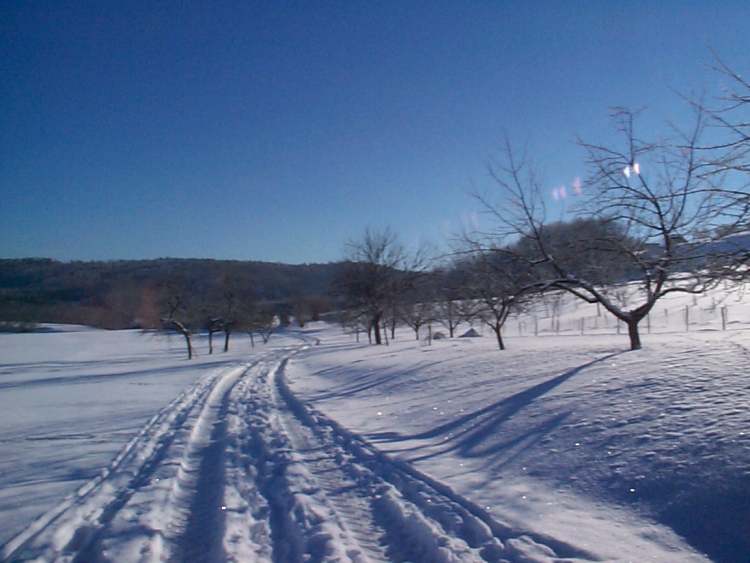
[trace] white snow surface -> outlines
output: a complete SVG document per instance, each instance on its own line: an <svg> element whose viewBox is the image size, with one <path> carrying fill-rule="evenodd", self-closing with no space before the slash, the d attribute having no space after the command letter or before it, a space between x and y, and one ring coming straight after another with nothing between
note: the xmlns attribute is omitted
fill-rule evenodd
<svg viewBox="0 0 750 563"><path fill-rule="evenodd" d="M52 327L49 332L0 336L0 559L52 561L581 561L746 562L750 547L750 384L747 375L750 341L744 297L719 293L694 300L690 297L664 301L663 327L653 319L651 335L643 330L644 350L627 351L627 337L589 308L564 299L513 320L506 330L507 351L498 351L493 337L440 339L429 345L402 329L388 346L368 346L332 325L316 323L301 331L286 331L251 349L246 335L234 335L230 353L205 354L205 340L197 338L198 359L186 361L181 339L136 331L103 331L72 327ZM714 312L732 303L726 332Z"/></svg>
<svg viewBox="0 0 750 563"><path fill-rule="evenodd" d="M508 337L506 351L498 351L493 337L414 342L412 333L403 330L389 346L358 345L351 336L327 332L322 345L303 354L289 375L291 387L303 402L333 418L379 450L452 489L457 494L479 505L515 533L534 534L559 556L569 552L581 559L628 561L747 561L750 553L750 384L747 368L750 351L750 334L744 331L719 331L644 335L644 350L629 351L626 335Z"/></svg>
<svg viewBox="0 0 750 563"><path fill-rule="evenodd" d="M47 325L41 333L0 335L0 544L9 540L38 516L55 507L66 497L101 476L154 416L197 384L247 364L252 359L247 336L235 335L230 353L204 354L205 344L198 338L199 357L187 362L182 337L137 331L107 331L75 326ZM273 348L290 342L285 338L268 344Z"/></svg>

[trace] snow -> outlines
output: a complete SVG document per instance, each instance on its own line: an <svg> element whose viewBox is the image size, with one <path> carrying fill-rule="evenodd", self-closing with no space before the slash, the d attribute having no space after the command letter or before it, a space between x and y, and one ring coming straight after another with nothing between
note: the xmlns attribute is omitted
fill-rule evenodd
<svg viewBox="0 0 750 563"><path fill-rule="evenodd" d="M658 303L664 320L652 321L650 335L643 322L644 350L630 352L625 334L618 335L610 317L608 335L602 323L581 337L579 319L596 317L596 308L564 297L558 307L559 337L541 304L506 327L507 351L498 352L493 338L440 340L429 346L413 343L407 330L387 347L369 347L333 330L321 337L322 345L307 352L295 366L292 388L305 403L333 418L394 459L401 460L483 507L518 531L529 530L544 535L547 547L559 540L600 559L675 561L702 560L745 561L750 548L750 492L746 486L750 464L750 384L745 373L750 350L750 334L744 330L750 318L743 288L727 293L722 287L704 296L676 295ZM721 331L720 307L730 310L728 331ZM548 330L529 331L535 317ZM687 307L691 321L686 328L682 314Z"/></svg>
<svg viewBox="0 0 750 563"><path fill-rule="evenodd" d="M100 474L124 446L154 415L194 382L246 362L250 344L236 337L231 354L202 355L193 362L186 361L181 339L137 331L108 331L53 325L54 330L42 333L0 335L0 520L0 543L7 541L38 515L58 504L64 498Z"/></svg>
<svg viewBox="0 0 750 563"><path fill-rule="evenodd" d="M0 334L0 535L2 559L80 560L339 561L745 561L750 549L750 470L750 384L745 373L750 349L749 314L743 293L718 290L706 296L670 296L643 335L644 350L629 352L626 335L591 306L553 297L510 322L505 334L508 351L498 352L494 338L444 338L428 343L415 341L407 328L388 346L368 346L332 325L315 322L302 331L290 330L251 350L247 337L235 335L231 353L207 355L204 339L197 338L198 359L186 361L181 339L149 333L54 327L36 334ZM730 323L723 332L720 310L728 306Z"/></svg>

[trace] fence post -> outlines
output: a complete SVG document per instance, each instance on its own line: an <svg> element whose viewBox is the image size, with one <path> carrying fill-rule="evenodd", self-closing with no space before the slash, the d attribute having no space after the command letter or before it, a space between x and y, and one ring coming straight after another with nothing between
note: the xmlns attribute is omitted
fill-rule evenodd
<svg viewBox="0 0 750 563"><path fill-rule="evenodd" d="M686 332L689 332L689 306L685 304L684 316L685 326Z"/></svg>
<svg viewBox="0 0 750 563"><path fill-rule="evenodd" d="M650 335L651 332L650 312L647 316L646 321L647 319L647 331Z"/></svg>
<svg viewBox="0 0 750 563"><path fill-rule="evenodd" d="M721 307L722 332L723 331L727 330L726 329L728 313L727 306L725 305Z"/></svg>

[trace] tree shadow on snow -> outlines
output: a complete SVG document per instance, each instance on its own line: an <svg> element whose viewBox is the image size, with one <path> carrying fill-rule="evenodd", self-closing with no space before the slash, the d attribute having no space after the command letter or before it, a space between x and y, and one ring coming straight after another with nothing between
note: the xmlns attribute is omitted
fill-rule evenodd
<svg viewBox="0 0 750 563"><path fill-rule="evenodd" d="M375 368L367 371L347 380L346 384L333 390L328 390L311 395L308 399L315 401L350 397L362 392L387 384L391 382L400 380L441 363L438 361L433 362L422 362L411 369L407 370L401 370L383 374L372 379L372 374L381 373L381 369ZM336 372L347 372L346 368L337 367L329 368L316 373L319 376L335 376L340 374Z"/></svg>
<svg viewBox="0 0 750 563"><path fill-rule="evenodd" d="M528 430L523 434L506 441L497 442L487 445L488 439L498 437L502 425L523 409L554 389L589 367L608 360L622 353L618 352L604 356L568 370L550 379L430 430L412 435L404 435L394 432L373 433L367 436L370 440L381 442L395 442L411 440L432 440L429 444L400 451L415 451L429 448L430 452L409 461L420 461L455 451L465 457L482 457L500 453L523 444L527 446L535 442L562 422L569 413L558 413Z"/></svg>

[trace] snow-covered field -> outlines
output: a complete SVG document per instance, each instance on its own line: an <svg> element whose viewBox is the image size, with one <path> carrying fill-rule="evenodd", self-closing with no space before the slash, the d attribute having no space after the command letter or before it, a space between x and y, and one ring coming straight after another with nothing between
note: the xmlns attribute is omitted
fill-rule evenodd
<svg viewBox="0 0 750 563"><path fill-rule="evenodd" d="M746 561L750 550L750 411L750 381L747 377L750 335L745 332L651 335L643 351L627 352L626 336L509 338L507 352L497 352L493 338L438 340L428 347L404 333L389 348L358 345L348 336L323 338L323 345L300 356L288 372L292 388L300 399L363 437L369 444L451 488L457 494L477 504L516 533L539 537L558 554L597 560L658 561L700 560L699 552L721 561Z"/></svg>
<svg viewBox="0 0 750 563"><path fill-rule="evenodd" d="M750 550L750 384L747 372L750 344L744 298L735 294L665 301L663 318L684 319L685 306L694 323L643 330L644 349L632 353L614 325L580 336L581 319L597 313L567 301L547 307L518 319L506 331L508 350L500 352L491 336L416 342L412 332L403 329L389 346L367 346L333 326L321 324L276 336L251 352L247 338L238 336L231 352L185 361L180 341L129 331L112 332L84 330L22 335L0 335L0 532L4 559L143 561L334 561L747 561ZM728 331L708 312L701 325L699 309L717 310L729 303Z"/></svg>
<svg viewBox="0 0 750 563"><path fill-rule="evenodd" d="M188 412L183 407L195 399L195 392L218 377L233 373L267 350L260 345L252 355L247 337L236 336L230 353L206 355L204 342L198 341L200 356L192 362L187 362L181 338L131 331L106 331L59 325L54 331L35 334L0 334L0 543L4 543L23 531L39 515L58 508L64 498L87 486L117 464L140 432L154 426L154 417L158 414L176 416L171 423L173 428L151 429L155 440L170 441L179 423L184 423ZM277 338L268 343L271 350L295 343L297 339Z"/></svg>

